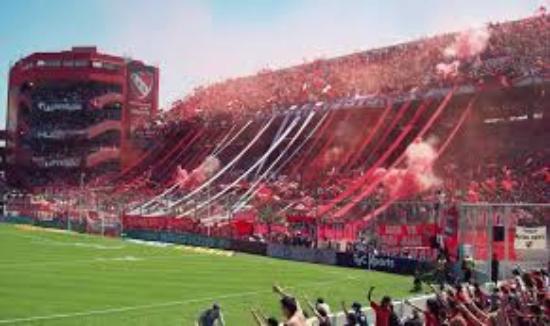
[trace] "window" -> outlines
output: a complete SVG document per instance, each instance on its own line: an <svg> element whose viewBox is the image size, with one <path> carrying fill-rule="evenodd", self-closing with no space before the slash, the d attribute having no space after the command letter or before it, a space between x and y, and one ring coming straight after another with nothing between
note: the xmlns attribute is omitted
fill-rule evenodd
<svg viewBox="0 0 550 326"><path fill-rule="evenodd" d="M92 61L92 67L95 68L101 68L103 67L103 63L100 61Z"/></svg>
<svg viewBox="0 0 550 326"><path fill-rule="evenodd" d="M73 67L75 66L75 62L72 60L65 60L67 61L63 61L63 67Z"/></svg>

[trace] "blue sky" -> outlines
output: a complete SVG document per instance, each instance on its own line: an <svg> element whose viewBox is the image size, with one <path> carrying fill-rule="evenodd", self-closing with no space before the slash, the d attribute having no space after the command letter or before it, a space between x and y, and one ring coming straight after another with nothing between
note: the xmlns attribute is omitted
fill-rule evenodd
<svg viewBox="0 0 550 326"><path fill-rule="evenodd" d="M479 25L491 21L499 21L531 15L542 4L548 5L548 0L312 0L224 0L184 1L160 0L6 0L0 2L0 115L5 118L7 76L10 63L34 51L55 51L69 48L74 45L97 45L100 50L114 54L131 56L159 66L161 70L161 104L165 104L186 94L195 86L233 76L253 73L265 67L276 68L300 63L317 58L334 56L425 36Z"/></svg>

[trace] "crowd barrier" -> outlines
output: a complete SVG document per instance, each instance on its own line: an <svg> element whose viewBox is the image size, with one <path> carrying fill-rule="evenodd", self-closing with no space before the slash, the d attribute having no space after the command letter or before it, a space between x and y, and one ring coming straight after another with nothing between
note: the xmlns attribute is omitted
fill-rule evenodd
<svg viewBox="0 0 550 326"><path fill-rule="evenodd" d="M254 242L242 240L231 240L230 247L229 249L237 252L241 252L258 255L267 256L267 244L260 242Z"/></svg>

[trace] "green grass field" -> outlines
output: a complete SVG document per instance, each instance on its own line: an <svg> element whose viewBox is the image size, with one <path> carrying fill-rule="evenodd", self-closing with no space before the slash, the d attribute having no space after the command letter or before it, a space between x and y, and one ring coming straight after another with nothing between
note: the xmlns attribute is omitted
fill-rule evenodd
<svg viewBox="0 0 550 326"><path fill-rule="evenodd" d="M389 294L396 298L407 296L411 283L410 278L381 273L311 264L291 262L243 254L229 256L205 253L174 247L159 248L112 239L76 234L62 234L49 231L23 229L19 226L0 224L0 324L41 325L192 325L199 312L215 301L221 304L228 325L254 325L249 313L250 307L261 307L268 313L280 317L276 296L271 291L272 283L278 282L300 298L306 294L313 298L324 296L335 309L341 300L366 302L365 291L370 284L376 286L378 295Z"/></svg>

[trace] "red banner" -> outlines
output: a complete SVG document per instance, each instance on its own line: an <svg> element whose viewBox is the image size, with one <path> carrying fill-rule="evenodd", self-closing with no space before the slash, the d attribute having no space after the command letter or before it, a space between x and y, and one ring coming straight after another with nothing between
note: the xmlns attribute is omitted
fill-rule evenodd
<svg viewBox="0 0 550 326"><path fill-rule="evenodd" d="M391 247L431 247L433 237L439 232L439 227L432 223L423 223L425 224L411 225L397 225L383 224L378 226L377 233L381 240L381 245Z"/></svg>

